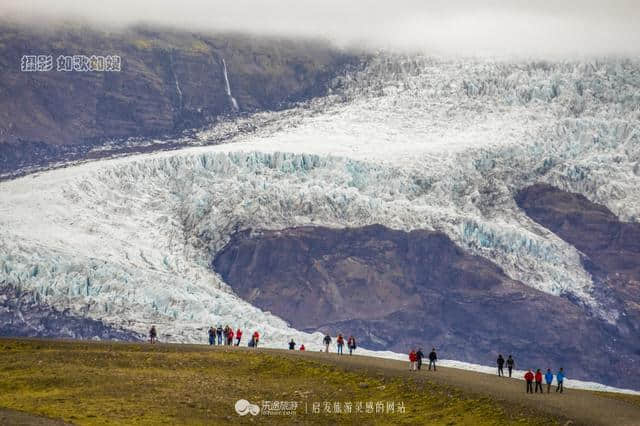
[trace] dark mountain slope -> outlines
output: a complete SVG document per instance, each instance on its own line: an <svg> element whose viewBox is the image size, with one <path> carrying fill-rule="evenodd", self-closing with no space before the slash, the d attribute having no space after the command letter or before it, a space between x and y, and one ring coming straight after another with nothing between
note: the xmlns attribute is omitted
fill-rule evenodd
<svg viewBox="0 0 640 426"><path fill-rule="evenodd" d="M580 194L570 193L545 184L538 184L523 189L516 195L516 202L532 219L556 234L561 238L582 252L584 266L593 275L595 286L595 295L604 306L619 313L616 325L622 338L640 342L640 224L622 222L606 207L592 202Z"/></svg>
<svg viewBox="0 0 640 426"><path fill-rule="evenodd" d="M38 31L0 23L0 174L7 174L23 167L84 158L90 149L110 139L119 140L134 137L158 137L175 135L184 130L208 125L223 116L265 110L284 108L293 102L325 94L328 81L348 65L358 63L360 59L318 42L244 37L239 35L208 35L164 29L137 28L115 32L100 31L83 27L61 27L48 31ZM117 55L121 57L121 72L71 72L57 71L57 58L61 55ZM53 69L45 72L21 72L21 62L23 55L52 55ZM236 109L227 91L224 70L225 64L232 95L238 104Z"/></svg>
<svg viewBox="0 0 640 426"><path fill-rule="evenodd" d="M532 219L550 230L585 254L589 260L586 264L593 273L601 275L622 274L626 279L640 281L640 224L622 222L606 207L592 202L580 194L570 193L545 184L537 184L521 190L516 197L516 202Z"/></svg>
<svg viewBox="0 0 640 426"><path fill-rule="evenodd" d="M116 340L135 341L144 339L144 337L132 331L117 329L96 320L73 315L66 311L60 311L38 301L37 295L19 290L0 282L0 336L92 339L96 338L110 340Z"/></svg>
<svg viewBox="0 0 640 426"><path fill-rule="evenodd" d="M562 366L569 369L572 377L601 381L622 386L640 387L639 378L627 374L640 358L639 342L620 339L618 330L590 314L586 308L567 299L540 292L508 278L498 266L483 258L468 254L442 233L419 230L407 233L376 225L361 228L335 229L319 227L292 228L279 231L244 232L235 234L227 246L216 255L212 265L240 296L259 307L283 317L297 328L358 335L361 344L372 349L386 349L402 352L420 344L423 348L438 347L443 357L491 365L499 353L516 355L520 368Z"/></svg>

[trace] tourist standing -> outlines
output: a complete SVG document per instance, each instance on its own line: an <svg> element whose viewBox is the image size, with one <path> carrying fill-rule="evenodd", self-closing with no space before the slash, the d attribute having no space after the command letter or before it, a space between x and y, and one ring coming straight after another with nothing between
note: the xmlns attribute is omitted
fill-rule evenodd
<svg viewBox="0 0 640 426"><path fill-rule="evenodd" d="M509 355L507 360L506 362L508 370L509 375L510 379L512 376L512 372L515 363L513 357L512 359L512 355Z"/></svg>
<svg viewBox="0 0 640 426"><path fill-rule="evenodd" d="M218 345L222 345L223 343L223 329L221 325L219 324L216 330L217 340Z"/></svg>
<svg viewBox="0 0 640 426"><path fill-rule="evenodd" d="M341 355L343 354L344 339L342 335L343 334L338 334L337 340L337 344L338 354Z"/></svg>
<svg viewBox="0 0 640 426"><path fill-rule="evenodd" d="M565 378L565 374L562 367L560 369L556 375L557 385L556 392L558 392L562 393L563 391L563 382Z"/></svg>
<svg viewBox="0 0 640 426"><path fill-rule="evenodd" d="M503 369L503 368L505 361L502 355L500 353L497 359L498 372L498 376L504 376Z"/></svg>
<svg viewBox="0 0 640 426"><path fill-rule="evenodd" d="M435 370L436 372L436 367L437 355L434 347L432 350L429 355L429 370L431 370L431 366L433 365L434 372Z"/></svg>
<svg viewBox="0 0 640 426"><path fill-rule="evenodd" d="M534 375L530 369L529 369L525 375L524 374L524 378L526 382L526 393L533 393L533 386L532 384L534 379Z"/></svg>
<svg viewBox="0 0 640 426"><path fill-rule="evenodd" d="M409 354L409 360L410 362L409 371L415 371L416 369L416 363L417 357L415 349L412 349Z"/></svg>
<svg viewBox="0 0 640 426"><path fill-rule="evenodd" d="M547 393L550 393L550 389L552 384L553 378L553 373L552 373L550 368L548 368L546 373L545 374L545 379L547 386Z"/></svg>
<svg viewBox="0 0 640 426"><path fill-rule="evenodd" d="M353 351L357 350L356 349L356 341L354 337L354 336L351 335L348 340L347 343L349 350L349 354L352 355Z"/></svg>
<svg viewBox="0 0 640 426"><path fill-rule="evenodd" d="M157 341L157 331L155 325L152 325L152 326L149 332L150 343L154 345Z"/></svg>
<svg viewBox="0 0 640 426"><path fill-rule="evenodd" d="M417 370L421 370L422 360L424 358L424 354L421 349L420 347L416 353Z"/></svg>
<svg viewBox="0 0 640 426"><path fill-rule="evenodd" d="M539 388L540 392L541 393L545 393L543 392L542 383L542 377L543 377L540 369L537 369L535 376L535 383L536 381L535 389L535 393L539 392L538 391Z"/></svg>
<svg viewBox="0 0 640 426"><path fill-rule="evenodd" d="M325 353L328 353L329 351L329 345L330 345L332 340L330 336L328 334L324 337L323 341L325 346Z"/></svg>

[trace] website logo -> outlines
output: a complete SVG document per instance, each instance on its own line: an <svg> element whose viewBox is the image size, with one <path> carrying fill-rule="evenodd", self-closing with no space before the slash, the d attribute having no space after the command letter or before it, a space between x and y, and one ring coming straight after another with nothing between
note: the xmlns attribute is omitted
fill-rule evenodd
<svg viewBox="0 0 640 426"><path fill-rule="evenodd" d="M252 404L248 401L244 399L239 399L235 404L235 410L240 416L244 416L250 413L251 415L255 416L260 413L260 408L258 405Z"/></svg>

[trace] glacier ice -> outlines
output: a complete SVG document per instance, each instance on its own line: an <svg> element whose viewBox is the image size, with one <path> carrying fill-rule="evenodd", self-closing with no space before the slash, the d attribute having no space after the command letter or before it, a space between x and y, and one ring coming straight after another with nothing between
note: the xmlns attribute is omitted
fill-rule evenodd
<svg viewBox="0 0 640 426"><path fill-rule="evenodd" d="M403 230L423 228L441 230L462 246L499 264L511 278L552 294L570 293L613 323L617 313L604 311L591 295L592 283L575 249L529 219L512 201L515 191L537 181L578 192L608 207L625 220L638 221L640 201L640 109L640 73L637 61L618 59L577 63L469 61L379 55L363 70L354 70L334 80L330 96L313 100L287 111L261 113L200 132L199 141L216 139L219 132L237 135L227 144L91 162L0 183L0 280L37 292L48 304L143 333L153 322L168 340L184 342L205 340L205 326L224 322L263 331L265 342L276 347L291 338L312 348L321 338L291 329L284 321L237 298L209 265L212 257L238 228L275 229L301 225L359 226L377 223Z"/></svg>

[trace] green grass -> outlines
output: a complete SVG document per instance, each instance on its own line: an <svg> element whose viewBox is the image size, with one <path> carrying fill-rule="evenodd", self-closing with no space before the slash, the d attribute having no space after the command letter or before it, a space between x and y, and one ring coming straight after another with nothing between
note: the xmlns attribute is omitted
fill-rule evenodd
<svg viewBox="0 0 640 426"><path fill-rule="evenodd" d="M277 355L233 348L214 350L204 346L135 344L14 340L0 339L0 407L23 411L80 424L124 423L129 424L209 424L247 422L266 424L288 423L309 424L415 424L460 425L551 424L553 419L538 416L521 417L519 413L507 413L493 400L468 397L458 391L434 384L369 376L306 360L285 358ZM405 414L342 414L312 413L313 402L332 402L383 401L404 402ZM238 416L233 408L236 400L242 398L260 405L261 401L298 401L296 417L264 416Z"/></svg>

